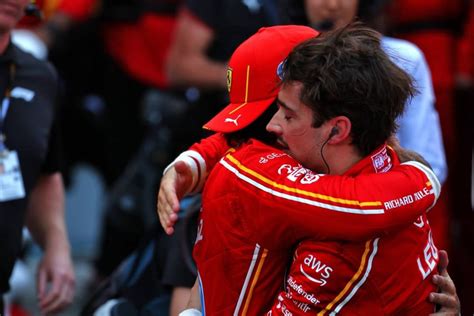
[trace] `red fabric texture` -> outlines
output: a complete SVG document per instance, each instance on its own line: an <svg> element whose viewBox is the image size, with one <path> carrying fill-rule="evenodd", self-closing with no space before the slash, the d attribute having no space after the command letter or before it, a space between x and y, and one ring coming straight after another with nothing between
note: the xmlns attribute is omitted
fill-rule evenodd
<svg viewBox="0 0 474 316"><path fill-rule="evenodd" d="M58 11L60 11L71 17L74 20L79 21L84 20L89 17L94 10L97 4L97 0L61 0L58 6Z"/></svg>
<svg viewBox="0 0 474 316"><path fill-rule="evenodd" d="M392 2L390 9L391 16L396 24L400 24L423 21L456 19L462 11L462 0L452 0L448 1L444 0L398 0Z"/></svg>
<svg viewBox="0 0 474 316"><path fill-rule="evenodd" d="M456 28L462 25L466 12L466 7L462 0L445 1L441 0L398 0L393 2L389 11L397 37L403 38L416 44L424 53L432 74L432 78L436 100L436 107L439 113L450 178L454 180L455 165L458 159L458 147L462 141L457 138L456 115L456 106L454 101L455 77L458 70L468 73L472 70L472 50L469 54L469 45L473 45L468 36L472 39L474 26L467 24L464 28L472 34L465 33L464 38L460 42ZM451 218L452 203L457 197L457 192L453 181L444 185L443 193L439 202L429 216L433 229L433 234L436 242L444 247L449 247L450 243L449 227ZM426 22L445 27L436 27L407 31L402 33L396 31L412 23L416 24ZM445 21L452 23L450 27L446 27ZM470 24L474 24L472 20L472 12L469 12L471 20Z"/></svg>
<svg viewBox="0 0 474 316"><path fill-rule="evenodd" d="M350 236L349 240L366 240L372 230L381 224L380 220L388 216L392 230L401 226L398 216L406 214L401 208L415 206L411 203L391 204L392 198L386 195L405 196L407 191L416 192L429 183L425 177L416 182L421 186L406 187L412 183L405 178L408 174L404 172L403 180L395 172L372 177L366 174L359 178L317 175L299 165L282 152L255 141L250 141L248 145L229 153L216 165L208 178L203 194L203 202L194 254L199 270L206 311L210 314L235 314L262 315L276 294L292 246L296 241L312 237L321 240L348 240L341 236ZM429 278L430 270L422 263L426 276L423 286L418 286L420 278L415 254L422 253L426 243L415 242L411 235L420 234L414 224L410 226L408 234L402 234L403 244L407 247L412 243L416 249L412 256L399 256L400 252L389 245L385 248L382 260L391 255L404 262L410 263L410 274L395 273L390 269L386 270L391 276L386 283L403 285L407 282L399 282L398 277L411 278L411 284L415 284L415 290L412 301L406 297L400 298L412 307L422 305L430 307L424 300L433 286ZM356 173L369 168L376 171L384 162L397 161L377 158L386 156L377 151L377 155L362 161L350 170ZM192 149L201 153L204 160L209 162L208 150L220 153L214 141L204 148L194 145ZM433 204L430 193L426 198L414 199L414 203L430 202L414 207L419 211ZM387 208L383 216L370 214L376 206ZM364 209L363 214L353 213L354 207ZM425 238L429 228L425 224L422 233ZM314 302L310 294L304 298ZM351 204L356 198L359 206ZM392 294L400 296L396 288ZM344 207L344 212L333 211ZM367 202L378 200L380 204ZM396 266L396 262L392 260L398 270L404 268ZM392 190L385 190L388 184ZM298 308L304 307L304 300ZM223 142L224 149L229 147ZM323 289L329 288L329 282ZM389 304L398 304L398 300ZM392 207L398 208L394 213Z"/></svg>
<svg viewBox="0 0 474 316"><path fill-rule="evenodd" d="M104 43L107 51L132 77L144 83L155 87L164 88L168 87L168 81L166 77L164 68L166 56L171 43L175 25L176 18L171 16L161 16L154 14L145 14L134 24L130 24L120 23L112 25L107 25L104 29Z"/></svg>

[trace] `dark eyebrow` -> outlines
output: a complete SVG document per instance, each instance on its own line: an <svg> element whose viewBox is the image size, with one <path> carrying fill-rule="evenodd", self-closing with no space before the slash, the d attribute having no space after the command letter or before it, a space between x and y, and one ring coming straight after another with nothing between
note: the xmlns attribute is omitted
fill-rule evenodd
<svg viewBox="0 0 474 316"><path fill-rule="evenodd" d="M292 108L278 98L276 100L277 105L283 107L285 110L295 112Z"/></svg>

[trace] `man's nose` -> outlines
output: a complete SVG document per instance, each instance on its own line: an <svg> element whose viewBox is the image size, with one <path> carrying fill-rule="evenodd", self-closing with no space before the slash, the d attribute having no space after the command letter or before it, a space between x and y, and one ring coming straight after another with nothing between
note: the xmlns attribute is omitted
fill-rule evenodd
<svg viewBox="0 0 474 316"><path fill-rule="evenodd" d="M266 128L267 131L273 133L277 135L281 135L282 130L280 125L277 122L275 118L276 115L272 117L272 118L267 125Z"/></svg>

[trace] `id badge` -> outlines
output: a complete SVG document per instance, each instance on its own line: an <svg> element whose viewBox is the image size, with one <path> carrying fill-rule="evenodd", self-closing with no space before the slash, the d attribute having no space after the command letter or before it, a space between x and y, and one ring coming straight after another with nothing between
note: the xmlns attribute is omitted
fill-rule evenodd
<svg viewBox="0 0 474 316"><path fill-rule="evenodd" d="M3 151L0 155L0 202L10 201L13 200L20 199L25 197L25 192L20 166L18 156L16 151Z"/></svg>

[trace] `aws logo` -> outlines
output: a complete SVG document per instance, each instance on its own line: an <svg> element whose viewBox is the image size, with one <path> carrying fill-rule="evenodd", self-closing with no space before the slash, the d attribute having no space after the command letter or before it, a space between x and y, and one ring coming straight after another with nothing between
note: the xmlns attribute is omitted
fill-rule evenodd
<svg viewBox="0 0 474 316"><path fill-rule="evenodd" d="M230 93L231 88L232 84L232 74L233 70L229 67L227 70L226 78L227 88L228 92Z"/></svg>
<svg viewBox="0 0 474 316"><path fill-rule="evenodd" d="M333 268L323 263L314 256L309 254L304 260L304 266L308 267L311 270L308 272L306 272L302 264L300 264L300 272L307 278L311 281L321 285L319 286L324 286L327 282L330 277L332 272L333 272ZM318 275L318 277L313 277L314 274Z"/></svg>

